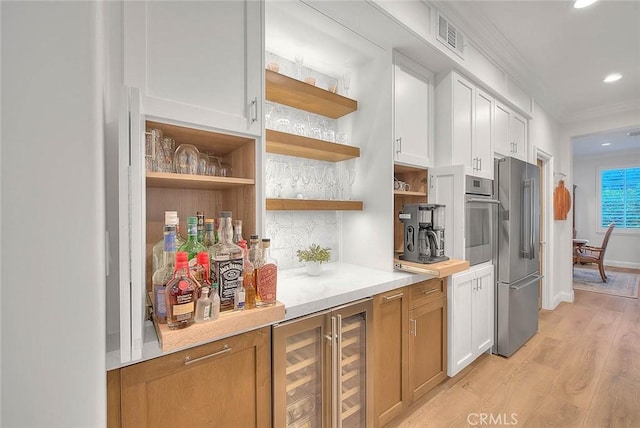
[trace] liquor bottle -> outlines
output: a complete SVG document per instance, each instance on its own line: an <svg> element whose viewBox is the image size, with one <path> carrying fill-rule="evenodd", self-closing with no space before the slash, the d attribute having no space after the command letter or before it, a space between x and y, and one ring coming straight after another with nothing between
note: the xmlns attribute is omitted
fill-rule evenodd
<svg viewBox="0 0 640 428"><path fill-rule="evenodd" d="M270 250L270 239L262 239L262 257L259 262L259 266L256 273L256 304L258 307L275 305L276 301L277 281L277 261L271 257Z"/></svg>
<svg viewBox="0 0 640 428"><path fill-rule="evenodd" d="M211 295L210 297L212 301L211 312L211 320L216 320L219 318L220 308L220 299L218 291L218 284L213 282L211 291Z"/></svg>
<svg viewBox="0 0 640 428"><path fill-rule="evenodd" d="M199 211L198 210L196 214L197 222L197 238L198 242L203 243L204 239L204 212Z"/></svg>
<svg viewBox="0 0 640 428"><path fill-rule="evenodd" d="M154 313L156 318L159 323L166 323L166 307L165 292L167 283L172 279L175 269L175 241L176 239L175 226L167 224L164 228L164 237L163 241L164 245L163 258L160 269L156 270L153 274L152 279L152 283L154 302Z"/></svg>
<svg viewBox="0 0 640 428"><path fill-rule="evenodd" d="M242 220L234 220L233 225L233 237L232 242L237 245L239 245L240 240L243 240L242 235Z"/></svg>
<svg viewBox="0 0 640 428"><path fill-rule="evenodd" d="M238 284L235 290L234 297L234 310L241 311L245 309L245 305L246 293L244 286L244 282L242 279Z"/></svg>
<svg viewBox="0 0 640 428"><path fill-rule="evenodd" d="M203 251L207 251L203 244L199 243L197 237L197 217L188 217L188 237L186 242L182 246L178 247L178 251L185 252L189 253L188 254L189 267L194 270L197 263L197 254Z"/></svg>
<svg viewBox="0 0 640 428"><path fill-rule="evenodd" d="M250 262L253 264L254 268L258 267L257 263L259 262L262 257L262 250L259 237L256 233L250 236L249 247L248 257Z"/></svg>
<svg viewBox="0 0 640 428"><path fill-rule="evenodd" d="M211 273L212 281L219 284L219 295L221 303L221 311L230 310L234 309L235 303L235 291L242 282L243 256L241 248L232 242L232 236L233 232L232 225L231 212L222 210L219 225L219 235L220 241L210 249L211 269Z"/></svg>
<svg viewBox="0 0 640 428"><path fill-rule="evenodd" d="M193 278L189 268L188 253L180 251L176 253L176 266L174 276L168 283L166 287L165 294L167 317L167 324L170 329L179 329L186 328L194 322L195 308L195 303L198 297L198 282Z"/></svg>
<svg viewBox="0 0 640 428"><path fill-rule="evenodd" d="M256 307L256 299L255 276L255 270L253 264L249 259L249 251L246 240L241 240L239 245L243 250L243 283L245 290L245 309L252 309Z"/></svg>
<svg viewBox="0 0 640 428"><path fill-rule="evenodd" d="M175 243L176 249L180 248L185 242L184 238L180 235L179 220L177 213L177 211L165 211L165 225L171 225L175 227L175 236L176 234ZM155 273L161 266L163 260L164 244L164 238L154 244L152 248L152 265L151 274Z"/></svg>
<svg viewBox="0 0 640 428"><path fill-rule="evenodd" d="M205 219L204 224L204 233L203 244L208 251L216 242L214 228L214 219Z"/></svg>
<svg viewBox="0 0 640 428"><path fill-rule="evenodd" d="M201 289L201 297L196 301L195 320L196 323L203 323L211 320L212 300L208 297L209 291L209 287L204 285Z"/></svg>
<svg viewBox="0 0 640 428"><path fill-rule="evenodd" d="M211 287L210 274L210 268L209 255L207 251L202 251L197 254L197 263L194 269L192 269L192 274L194 278L198 283L201 290L203 286L204 287Z"/></svg>

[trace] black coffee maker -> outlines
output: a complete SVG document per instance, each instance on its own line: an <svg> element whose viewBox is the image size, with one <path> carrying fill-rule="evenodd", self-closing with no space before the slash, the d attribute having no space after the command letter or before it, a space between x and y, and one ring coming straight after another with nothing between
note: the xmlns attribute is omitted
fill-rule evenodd
<svg viewBox="0 0 640 428"><path fill-rule="evenodd" d="M433 263L444 261L449 259L444 253L444 205L430 204L418 203L420 204L405 204L399 215L399 219L404 225L404 252L399 258L403 260L424 264Z"/></svg>

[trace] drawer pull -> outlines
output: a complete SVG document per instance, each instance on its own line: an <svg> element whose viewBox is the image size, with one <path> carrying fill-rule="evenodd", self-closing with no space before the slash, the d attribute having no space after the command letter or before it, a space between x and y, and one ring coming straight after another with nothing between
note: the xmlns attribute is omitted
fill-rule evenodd
<svg viewBox="0 0 640 428"><path fill-rule="evenodd" d="M193 359L192 360L190 356L185 356L184 363L185 365L189 365L209 358L231 352L232 348L227 344L225 344L223 348L221 350L214 353L197 358Z"/></svg>
<svg viewBox="0 0 640 428"><path fill-rule="evenodd" d="M385 296L383 297L384 301L389 301L397 299L403 296L403 293L401 292L390 296Z"/></svg>
<svg viewBox="0 0 640 428"><path fill-rule="evenodd" d="M428 291L422 290L422 292L423 294L428 295L439 291L438 287L433 289L427 290Z"/></svg>

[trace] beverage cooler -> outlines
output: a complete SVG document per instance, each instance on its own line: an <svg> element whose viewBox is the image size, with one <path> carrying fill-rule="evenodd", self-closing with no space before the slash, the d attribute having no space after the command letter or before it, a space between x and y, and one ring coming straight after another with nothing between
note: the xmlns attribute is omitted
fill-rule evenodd
<svg viewBox="0 0 640 428"><path fill-rule="evenodd" d="M335 427L368 427L373 423L372 352L370 338L372 319L372 299L367 299L352 304L276 325L273 329L273 373L274 427L308 428Z"/></svg>

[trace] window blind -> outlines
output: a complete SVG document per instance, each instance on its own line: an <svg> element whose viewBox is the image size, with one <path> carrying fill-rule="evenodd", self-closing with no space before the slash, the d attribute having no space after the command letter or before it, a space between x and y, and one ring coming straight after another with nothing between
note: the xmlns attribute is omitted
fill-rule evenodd
<svg viewBox="0 0 640 428"><path fill-rule="evenodd" d="M615 222L617 228L640 229L640 167L625 168L602 170L600 179L601 185L601 227L606 228L611 222Z"/></svg>

